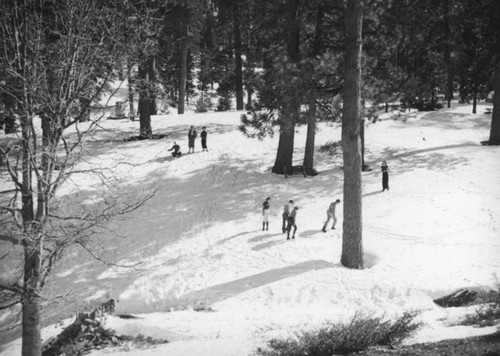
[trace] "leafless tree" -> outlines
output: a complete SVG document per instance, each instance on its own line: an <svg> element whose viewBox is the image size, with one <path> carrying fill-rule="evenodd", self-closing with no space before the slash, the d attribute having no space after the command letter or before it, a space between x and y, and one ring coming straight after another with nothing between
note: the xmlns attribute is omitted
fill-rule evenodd
<svg viewBox="0 0 500 356"><path fill-rule="evenodd" d="M40 312L44 285L58 258L67 246L76 243L90 251L87 240L103 222L119 214L123 214L139 207L141 201L132 204L116 201L84 211L69 211L57 198L57 191L78 168L86 142L98 126L100 117L93 117L85 125L80 123L91 103L97 100L110 80L114 78L116 65L136 43L134 31L129 31L126 13L127 1L109 0L0 0L0 65L6 75L0 86L0 93L14 101L11 112L19 121L19 133L0 146L0 155L4 164L4 176L8 176L6 194L0 195L0 242L5 246L11 245L11 255L19 256L21 271L8 280L0 280L0 310L21 304L22 318L22 355L41 355Z"/></svg>

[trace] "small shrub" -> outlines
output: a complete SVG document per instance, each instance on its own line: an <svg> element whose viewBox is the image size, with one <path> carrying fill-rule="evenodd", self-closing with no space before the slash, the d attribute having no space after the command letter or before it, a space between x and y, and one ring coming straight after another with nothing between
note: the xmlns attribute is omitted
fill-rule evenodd
<svg viewBox="0 0 500 356"><path fill-rule="evenodd" d="M272 339L267 343L266 348L260 348L256 351L256 355L261 356L294 356L305 355L330 356L334 354L343 355L364 350L371 346L378 345L390 345L401 341L409 336L420 327L420 323L415 322L416 312L407 312L395 320L384 320L381 318L375 318L360 314L356 314L350 322L346 323L328 323L317 330L311 331L303 331L297 334L297 338L281 339Z"/></svg>
<svg viewBox="0 0 500 356"><path fill-rule="evenodd" d="M212 103L210 97L206 96L205 97L201 97L197 100L196 105L195 111L198 113L202 113L206 112L212 108Z"/></svg>
<svg viewBox="0 0 500 356"><path fill-rule="evenodd" d="M342 149L341 142L340 140L338 141L329 141L320 147L320 151L323 152L327 152L332 156L341 155L342 153Z"/></svg>
<svg viewBox="0 0 500 356"><path fill-rule="evenodd" d="M481 327L493 326L499 323L500 317L500 305L496 304L488 304L490 305L485 305L479 308L475 313L466 315L463 320L457 323L457 325L466 325L468 326L473 325L477 325Z"/></svg>

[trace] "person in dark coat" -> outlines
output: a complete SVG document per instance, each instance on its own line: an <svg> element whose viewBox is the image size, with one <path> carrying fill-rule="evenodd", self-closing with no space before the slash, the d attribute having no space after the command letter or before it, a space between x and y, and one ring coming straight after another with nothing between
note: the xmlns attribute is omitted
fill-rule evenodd
<svg viewBox="0 0 500 356"><path fill-rule="evenodd" d="M291 212L289 217L288 217L287 236L287 240L291 239L290 238L290 232L293 226L294 229L293 234L291 238L294 239L295 239L295 235L297 228L296 222L296 218L297 212L299 208L296 205Z"/></svg>
<svg viewBox="0 0 500 356"><path fill-rule="evenodd" d="M269 224L270 203L271 198L269 197L268 196L262 205L262 211L263 221L262 230L268 230Z"/></svg>
<svg viewBox="0 0 500 356"><path fill-rule="evenodd" d="M382 184L383 190L381 191L389 190L389 168L386 162L387 161L383 161L381 166L382 178Z"/></svg>
<svg viewBox="0 0 500 356"><path fill-rule="evenodd" d="M282 232L285 233L286 231L286 225L288 218L290 215L291 211L293 211L294 205L294 204L293 200L291 200L286 204L284 204L282 216Z"/></svg>
<svg viewBox="0 0 500 356"><path fill-rule="evenodd" d="M206 128L207 127L203 126L202 131L200 135L201 139L202 151L207 151L208 153L207 144L207 135Z"/></svg>
<svg viewBox="0 0 500 356"><path fill-rule="evenodd" d="M188 153L194 153L195 139L197 137L197 133L193 126L192 125L188 133Z"/></svg>
<svg viewBox="0 0 500 356"><path fill-rule="evenodd" d="M172 154L173 157L181 157L181 154L180 147L174 140L174 144L171 149L167 150L169 151L173 151Z"/></svg>

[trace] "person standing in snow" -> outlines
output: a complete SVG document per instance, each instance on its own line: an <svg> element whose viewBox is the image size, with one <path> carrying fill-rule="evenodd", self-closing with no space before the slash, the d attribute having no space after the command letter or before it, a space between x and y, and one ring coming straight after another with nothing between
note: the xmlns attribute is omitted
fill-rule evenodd
<svg viewBox="0 0 500 356"><path fill-rule="evenodd" d="M294 207L294 201L292 200L288 200L290 201L286 204L284 204L282 216L282 232L285 233L286 231L286 226L288 218L290 215L290 214Z"/></svg>
<svg viewBox="0 0 500 356"><path fill-rule="evenodd" d="M293 226L294 229L293 234L291 238L294 239L295 239L295 235L297 228L296 222L296 218L297 212L299 208L296 205L292 210L289 217L288 217L287 236L287 240L291 239L290 238L290 232Z"/></svg>
<svg viewBox="0 0 500 356"><path fill-rule="evenodd" d="M336 205L340 203L340 199L335 200L337 201L331 203L326 213L327 213L327 219L323 226L322 230L324 233L331 218L333 221L332 229L335 229L335 226L337 222L336 213Z"/></svg>
<svg viewBox="0 0 500 356"><path fill-rule="evenodd" d="M170 149L167 151L172 151L173 149L172 155L174 158L177 157L181 157L180 147L174 140L174 144L171 149Z"/></svg>
<svg viewBox="0 0 500 356"><path fill-rule="evenodd" d="M389 190L389 168L386 162L387 161L383 161L381 166L382 178L382 184L383 190L381 191Z"/></svg>
<svg viewBox="0 0 500 356"><path fill-rule="evenodd" d="M208 153L207 144L207 135L206 128L204 125L202 128L202 131L200 135L201 139L202 151L207 151Z"/></svg>
<svg viewBox="0 0 500 356"><path fill-rule="evenodd" d="M192 125L188 133L188 146L189 148L188 153L194 153L195 138L197 137L197 133L193 126Z"/></svg>
<svg viewBox="0 0 500 356"><path fill-rule="evenodd" d="M271 198L269 197L268 196L262 205L262 213L263 219L262 230L268 230L269 222L270 202Z"/></svg>

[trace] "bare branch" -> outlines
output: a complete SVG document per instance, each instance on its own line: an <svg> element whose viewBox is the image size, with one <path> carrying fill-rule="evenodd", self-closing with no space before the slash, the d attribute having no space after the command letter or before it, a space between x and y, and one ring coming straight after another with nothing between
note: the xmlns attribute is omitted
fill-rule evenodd
<svg viewBox="0 0 500 356"><path fill-rule="evenodd" d="M2 305L0 305L0 311L9 309L16 305L21 303L21 299L16 299L16 300L8 304Z"/></svg>

